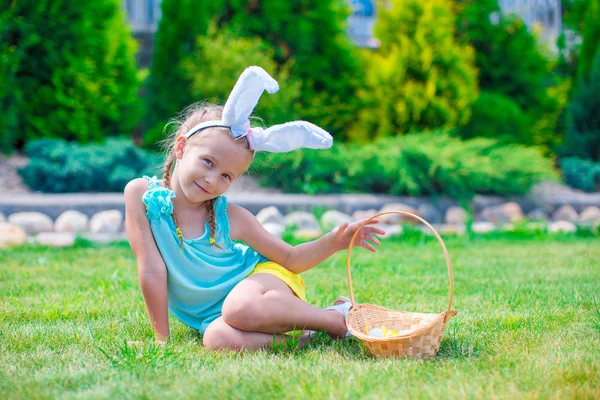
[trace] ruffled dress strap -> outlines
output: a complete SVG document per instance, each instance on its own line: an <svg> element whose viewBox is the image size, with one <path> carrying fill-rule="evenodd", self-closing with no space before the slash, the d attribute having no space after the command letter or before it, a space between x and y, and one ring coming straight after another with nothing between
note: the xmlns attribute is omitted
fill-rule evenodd
<svg viewBox="0 0 600 400"><path fill-rule="evenodd" d="M215 202L214 205L215 210L217 227L226 243L230 245L234 243L230 236L230 225L227 211L228 205L228 199L224 196L219 196Z"/></svg>
<svg viewBox="0 0 600 400"><path fill-rule="evenodd" d="M168 217L173 213L173 207L172 200L175 196L175 193L171 190L162 186L159 180L155 177L150 178L150 177L145 176L143 177L149 181L149 188L143 195L142 200L146 207L147 216L150 222L158 220L161 216Z"/></svg>
<svg viewBox="0 0 600 400"><path fill-rule="evenodd" d="M161 180L159 179L155 176L150 177L148 176L143 176L143 179L145 179L149 182L149 186L148 190L153 189L160 187L162 187Z"/></svg>

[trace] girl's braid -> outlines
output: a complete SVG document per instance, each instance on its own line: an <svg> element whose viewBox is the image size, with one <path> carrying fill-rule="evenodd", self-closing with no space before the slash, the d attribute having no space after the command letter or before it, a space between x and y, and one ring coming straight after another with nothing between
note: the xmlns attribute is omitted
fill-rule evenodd
<svg viewBox="0 0 600 400"><path fill-rule="evenodd" d="M171 171L176 158L174 150L171 150L165 161L163 171L163 178L164 184L166 187L170 187L170 185Z"/></svg>
<svg viewBox="0 0 600 400"><path fill-rule="evenodd" d="M206 204L208 212L210 232L210 244L215 246L222 250L223 250L223 248L217 244L214 238L215 238L216 226L216 219L214 207L216 199L210 199Z"/></svg>

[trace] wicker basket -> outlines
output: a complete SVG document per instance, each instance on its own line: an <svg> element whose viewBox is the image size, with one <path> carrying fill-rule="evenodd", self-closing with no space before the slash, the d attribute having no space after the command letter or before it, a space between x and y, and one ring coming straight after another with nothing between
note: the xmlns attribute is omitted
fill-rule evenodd
<svg viewBox="0 0 600 400"><path fill-rule="evenodd" d="M451 308L453 293L453 286L452 269L448 253L444 243L440 236L430 224L418 216L404 211L392 211L378 214L365 221L355 233L351 240L347 255L347 274L352 306L347 318L347 325L350 332L356 337L361 340L369 353L376 357L407 356L418 358L432 358L437 354L442 336L449 319L456 315L456 310ZM414 218L426 225L433 233L441 245L447 265L450 285L448 309L440 314L419 313L393 310L369 304L357 304L354 295L351 274L351 259L353 244L357 235L366 224L373 219L385 214L399 214ZM382 326L389 330L406 331L398 336L380 338L369 336L365 333L366 329L380 328Z"/></svg>

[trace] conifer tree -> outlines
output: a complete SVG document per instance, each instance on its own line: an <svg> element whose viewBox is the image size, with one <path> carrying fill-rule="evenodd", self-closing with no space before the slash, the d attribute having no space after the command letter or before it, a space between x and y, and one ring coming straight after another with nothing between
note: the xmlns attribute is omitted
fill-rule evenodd
<svg viewBox="0 0 600 400"><path fill-rule="evenodd" d="M207 99L201 94L191 88L203 86L194 84L200 74L205 79L220 80L219 76L207 76L206 72L216 68L203 68L200 64L195 72L190 69L190 63L197 62L197 54L203 51L199 46L198 37L209 37L209 27L213 26L216 33L225 32L218 38L231 40L231 45L225 40L224 45L241 51L240 58L253 50L253 44L243 52L238 46L247 39L246 43L256 43L253 39L259 39L271 48L268 52L276 68L267 72L275 76L290 76L282 85L298 86L300 93L289 117L307 119L326 128L339 138L345 137L348 127L355 119L355 90L361 72L354 48L345 32L346 20L350 11L345 0L306 0L301 2L284 0L240 0L234 1L162 0L162 17L156 37L154 56L149 81L147 124L150 129L145 140L149 144L155 143L162 135L162 129L167 121L190 103ZM223 72L231 73L229 66L223 66ZM242 70L235 73L231 78L236 80ZM221 49L225 54L229 49Z"/></svg>
<svg viewBox="0 0 600 400"><path fill-rule="evenodd" d="M596 58L589 71L588 76L581 79L574 95L570 100L566 115L566 131L561 153L565 156L573 156L584 159L589 159L600 163L600 50L596 54Z"/></svg>
<svg viewBox="0 0 600 400"><path fill-rule="evenodd" d="M472 118L467 125L457 131L462 137L487 136L506 142L553 147L559 140L560 134L557 129L557 123L561 111L565 105L570 82L558 79L550 73L552 65L543 47L521 18L515 14L503 14L496 0L453 0L457 17L457 37L461 42L472 45L476 52L476 64L481 95L474 104Z"/></svg>
<svg viewBox="0 0 600 400"><path fill-rule="evenodd" d="M100 140L107 136L128 134L138 121L139 115L138 98L139 80L134 58L136 46L122 12L120 0L91 0L84 2L72 0L23 0L13 1L0 11L0 70L5 78L0 85L0 102L3 106L3 114L0 120L0 139L6 150L14 145L21 147L28 140L43 137L53 137L84 141Z"/></svg>
<svg viewBox="0 0 600 400"><path fill-rule="evenodd" d="M470 106L478 94L473 50L470 46L458 44L455 39L455 20L449 0L432 0L424 2L419 0L391 0L388 8L383 1L379 3L378 20L375 27L375 35L381 42L380 49L367 57L366 86L360 96L365 105L359 113L359 122L352 132L353 137L359 139L395 135L411 131L454 126L466 123L470 115Z"/></svg>

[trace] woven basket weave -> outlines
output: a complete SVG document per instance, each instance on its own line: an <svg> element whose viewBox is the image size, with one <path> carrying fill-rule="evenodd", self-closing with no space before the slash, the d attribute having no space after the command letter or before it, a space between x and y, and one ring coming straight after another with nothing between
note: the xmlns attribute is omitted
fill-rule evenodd
<svg viewBox="0 0 600 400"><path fill-rule="evenodd" d="M347 274L352 306L346 320L348 328L352 335L361 340L369 353L376 357L407 356L418 358L432 358L437 354L446 325L449 319L456 315L456 310L451 308L453 293L453 286L452 269L449 256L445 245L440 236L430 224L418 216L404 211L392 211L378 214L365 221L356 231L349 245L347 256ZM416 219L426 225L433 233L441 245L447 265L450 287L448 309L439 314L421 313L392 310L369 304L357 304L354 295L351 274L351 259L353 244L358 233L368 222L375 218L387 214L399 214ZM381 338L368 336L365 332L367 327L371 330L383 326L388 330L405 331L403 335Z"/></svg>

